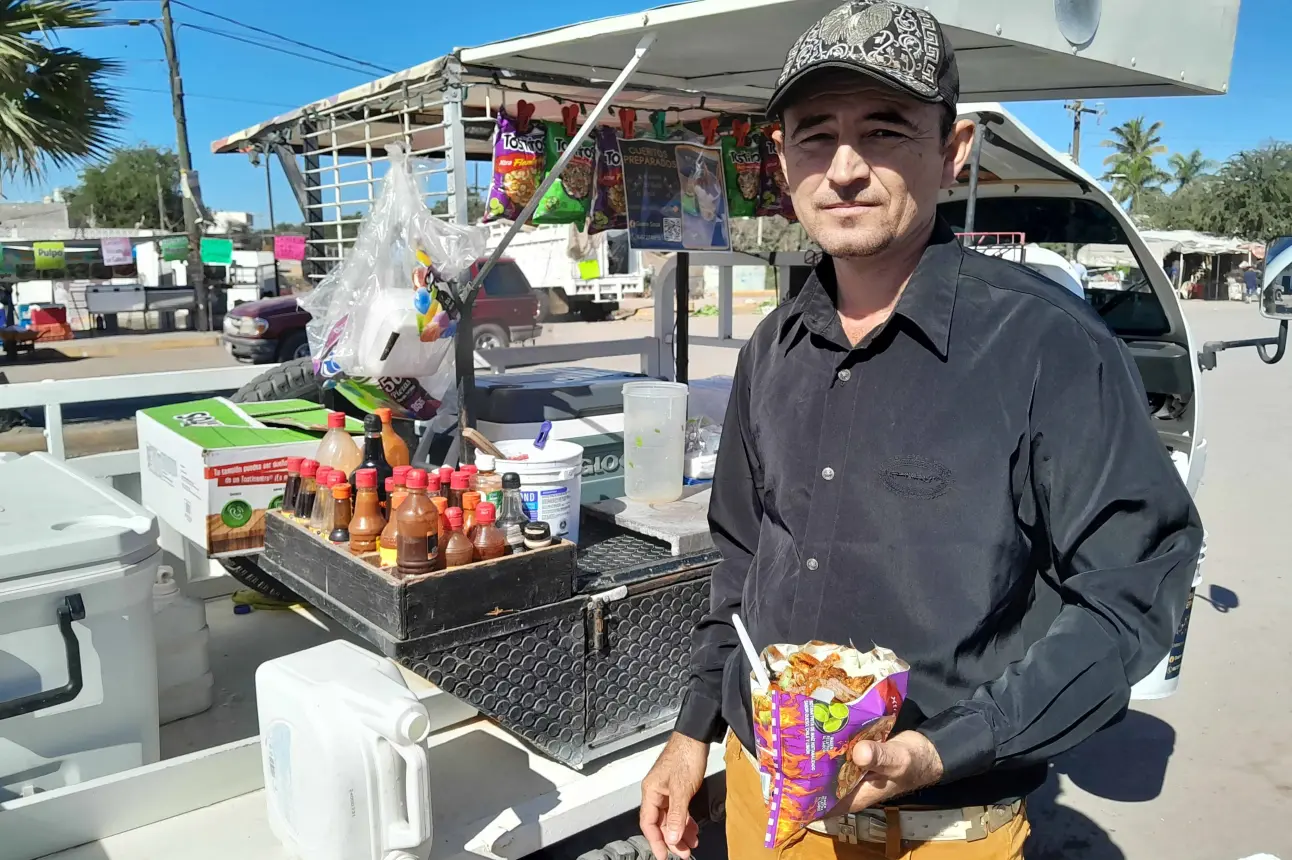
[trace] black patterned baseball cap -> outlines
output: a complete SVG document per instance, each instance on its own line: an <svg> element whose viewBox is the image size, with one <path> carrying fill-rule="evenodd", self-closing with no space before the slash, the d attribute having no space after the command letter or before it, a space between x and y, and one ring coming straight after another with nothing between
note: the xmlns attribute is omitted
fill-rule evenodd
<svg viewBox="0 0 1292 860"><path fill-rule="evenodd" d="M790 50L765 112L773 116L778 114L789 91L807 76L823 69L838 68L865 74L925 102L945 104L954 111L959 97L960 81L954 50L939 23L929 12L891 0L849 0L830 12L804 32Z"/></svg>

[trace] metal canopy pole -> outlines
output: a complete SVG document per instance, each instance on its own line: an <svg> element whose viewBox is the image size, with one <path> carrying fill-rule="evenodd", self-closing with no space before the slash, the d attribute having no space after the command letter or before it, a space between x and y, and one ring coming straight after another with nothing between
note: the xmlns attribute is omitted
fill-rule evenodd
<svg viewBox="0 0 1292 860"><path fill-rule="evenodd" d="M583 125L568 144L562 156L533 194L529 202L507 231L484 264L478 270L462 293L455 354L455 368L458 382L459 434L474 423L475 364L471 318L471 306L485 279L523 225L528 222L545 193L562 174L568 163L593 131L649 52L656 38L652 31L642 37L634 50L634 54L589 114ZM450 152L453 166L466 165L465 136L454 132ZM473 459L473 453L465 443L460 448L462 457Z"/></svg>
<svg viewBox="0 0 1292 860"><path fill-rule="evenodd" d="M678 252L675 256L675 273L676 333L674 340L675 356L674 381L686 384L688 379L689 345L689 292L690 254L685 252Z"/></svg>

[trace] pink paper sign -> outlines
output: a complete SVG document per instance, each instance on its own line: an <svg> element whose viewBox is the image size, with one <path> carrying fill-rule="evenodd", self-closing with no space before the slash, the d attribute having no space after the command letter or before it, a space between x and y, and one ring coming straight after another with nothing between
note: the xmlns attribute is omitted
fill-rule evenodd
<svg viewBox="0 0 1292 860"><path fill-rule="evenodd" d="M134 264L131 241L129 237L106 237L101 240L101 250L105 266L125 266Z"/></svg>
<svg viewBox="0 0 1292 860"><path fill-rule="evenodd" d="M274 239L274 251L276 260L303 261L305 257L306 240L304 236L296 235L276 235Z"/></svg>

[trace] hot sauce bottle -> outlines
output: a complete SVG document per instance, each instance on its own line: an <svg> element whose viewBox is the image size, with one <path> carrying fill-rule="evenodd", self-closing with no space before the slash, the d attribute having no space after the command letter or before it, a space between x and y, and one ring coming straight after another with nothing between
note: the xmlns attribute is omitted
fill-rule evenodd
<svg viewBox="0 0 1292 860"><path fill-rule="evenodd" d="M307 523L312 515L314 501L317 490L316 477L318 463L310 459L304 459L301 465L301 485L297 497L294 513L297 520Z"/></svg>
<svg viewBox="0 0 1292 860"><path fill-rule="evenodd" d="M476 514L478 505L481 503L481 494L474 491L465 491L462 495L462 508L464 513L463 532L467 535L468 539L473 539L473 530L476 524Z"/></svg>
<svg viewBox="0 0 1292 860"><path fill-rule="evenodd" d="M354 478L358 490L354 503L354 513L349 525L351 553L357 555L377 551L377 542L386 523L380 512L380 505L377 489L378 474L375 469L361 468L356 471Z"/></svg>
<svg viewBox="0 0 1292 860"><path fill-rule="evenodd" d="M429 573L435 569L438 551L438 531L439 511L426 492L427 476L423 470L417 469L408 473L407 497L397 513L398 528L397 541L397 568L399 576L411 576Z"/></svg>
<svg viewBox="0 0 1292 860"><path fill-rule="evenodd" d="M473 549L473 561L479 561L500 558L507 553L508 545L504 534L495 524L495 506L488 502L481 502L476 509L476 523L474 533L471 538Z"/></svg>
<svg viewBox="0 0 1292 860"><path fill-rule="evenodd" d="M293 515L301 484L300 468L304 458L297 456L287 457L287 480L284 487L281 509L286 513Z"/></svg>
<svg viewBox="0 0 1292 860"><path fill-rule="evenodd" d="M446 543L445 556L445 567L450 568L465 565L471 563L474 553L474 546L462 531L463 521L463 510L458 507L449 507L446 512L450 528L450 533Z"/></svg>
<svg viewBox="0 0 1292 860"><path fill-rule="evenodd" d="M331 489L333 497L333 506L330 527L327 537L332 544L348 546L350 538L348 527L352 517L351 494L350 487L343 475L338 474L338 481L334 483Z"/></svg>
<svg viewBox="0 0 1292 860"><path fill-rule="evenodd" d="M438 513L437 532L437 546L435 564L435 570L444 570L447 544L451 529L447 516L447 500L441 496L434 496L430 498Z"/></svg>

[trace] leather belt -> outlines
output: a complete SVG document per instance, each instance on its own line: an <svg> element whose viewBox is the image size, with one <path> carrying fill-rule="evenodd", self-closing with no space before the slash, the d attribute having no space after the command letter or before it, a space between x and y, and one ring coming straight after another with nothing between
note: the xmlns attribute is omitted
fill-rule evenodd
<svg viewBox="0 0 1292 860"><path fill-rule="evenodd" d="M917 842L978 841L1012 822L1022 809L1022 800L1011 803L940 810L888 808L882 809L873 808L828 818L807 825L809 831L833 837L839 841L854 844L861 842L883 844L888 842L889 822L895 820L900 829L900 840ZM745 757L762 777L757 759L747 750L742 747ZM765 794L768 786L767 780L763 780Z"/></svg>

